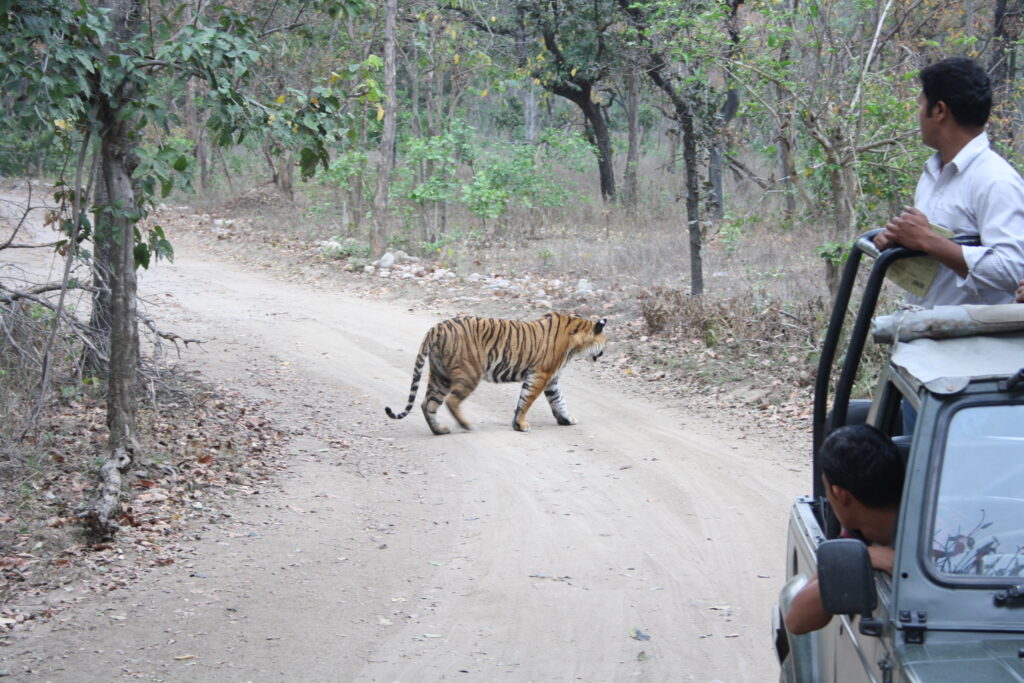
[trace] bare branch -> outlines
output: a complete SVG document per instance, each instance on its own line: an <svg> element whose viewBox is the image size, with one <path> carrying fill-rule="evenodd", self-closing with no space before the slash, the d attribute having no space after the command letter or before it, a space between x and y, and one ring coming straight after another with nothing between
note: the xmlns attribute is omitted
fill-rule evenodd
<svg viewBox="0 0 1024 683"><path fill-rule="evenodd" d="M858 155L865 152L875 150L882 147L895 146L900 146L900 143L916 136L918 133L917 128L907 131L899 135L870 143L857 148L853 151Z"/></svg>
<svg viewBox="0 0 1024 683"><path fill-rule="evenodd" d="M726 153L726 159L729 163L731 167L756 184L763 190L769 190L772 184L758 176L750 169L732 155Z"/></svg>
<svg viewBox="0 0 1024 683"><path fill-rule="evenodd" d="M171 342L174 346L179 358L180 358L180 348L177 346L179 341L184 344L187 349L190 344L195 344L200 345L204 343L204 340L188 338L184 338L172 332L164 332L158 329L153 319L140 313L137 317L155 336Z"/></svg>
<svg viewBox="0 0 1024 683"><path fill-rule="evenodd" d="M32 204L32 184L28 182L28 198L21 216L6 243L0 245L0 250L13 247L13 241L20 230L24 225L29 213L33 209ZM14 248L22 248L20 244L19 246Z"/></svg>
<svg viewBox="0 0 1024 683"><path fill-rule="evenodd" d="M38 285L22 290L18 290L12 289L0 283L0 289L9 293L9 296L0 296L0 303L10 304L20 299L27 299L39 304L52 308L53 304L43 299L39 299L36 295L54 291L59 291L65 286L64 283L50 283ZM81 289L87 291L96 291L92 286L74 285L76 286L68 286L69 289Z"/></svg>

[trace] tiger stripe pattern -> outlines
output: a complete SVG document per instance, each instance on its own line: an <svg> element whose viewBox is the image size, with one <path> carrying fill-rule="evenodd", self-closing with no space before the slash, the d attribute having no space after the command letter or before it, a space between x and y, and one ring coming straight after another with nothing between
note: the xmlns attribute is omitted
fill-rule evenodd
<svg viewBox="0 0 1024 683"><path fill-rule="evenodd" d="M395 414L388 406L384 412L393 419L401 419L412 412L424 366L429 358L429 375L426 392L420 407L433 434L447 434L450 428L438 422L437 411L443 402L459 425L466 430L472 429L460 406L483 380L498 383L523 382L513 417L513 429L524 432L530 429L525 415L543 392L559 425L573 425L577 421L569 414L559 382L559 375L563 367L576 356L596 360L602 355L606 341L604 330L606 318L596 322L568 314L553 312L533 321L528 321L462 316L439 322L426 333L416 357L408 402L403 412Z"/></svg>

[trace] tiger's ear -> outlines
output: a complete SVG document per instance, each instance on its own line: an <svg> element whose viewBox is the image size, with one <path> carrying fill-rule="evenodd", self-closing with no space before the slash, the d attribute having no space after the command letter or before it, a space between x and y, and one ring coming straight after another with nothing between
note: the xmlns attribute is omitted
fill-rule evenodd
<svg viewBox="0 0 1024 683"><path fill-rule="evenodd" d="M607 321L606 318L601 318L595 325L594 330L594 334L598 334L602 331L605 326Z"/></svg>

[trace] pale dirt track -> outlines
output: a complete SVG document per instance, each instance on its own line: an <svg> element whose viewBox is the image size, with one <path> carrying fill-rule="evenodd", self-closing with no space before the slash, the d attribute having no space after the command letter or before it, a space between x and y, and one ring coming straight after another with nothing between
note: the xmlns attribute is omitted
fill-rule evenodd
<svg viewBox="0 0 1024 683"><path fill-rule="evenodd" d="M279 490L267 490L239 502L231 520L208 525L194 541L194 552L172 565L154 569L132 587L89 601L24 635L2 654L14 681L29 666L32 681L403 681L587 681L772 681L778 676L770 639L770 608L783 581L786 513L808 477L786 448L617 389L579 360L564 372L563 387L578 426L558 427L542 401L531 412L532 433L518 434L509 426L518 386L483 385L464 406L477 430L433 437L417 408L403 422L386 419L383 406L404 407L413 360L424 331L442 316L295 284L219 262L193 246L144 276L141 287L163 329L206 340L201 350L183 350L183 362L222 386L264 399L279 426L296 431L289 446L290 467Z"/></svg>

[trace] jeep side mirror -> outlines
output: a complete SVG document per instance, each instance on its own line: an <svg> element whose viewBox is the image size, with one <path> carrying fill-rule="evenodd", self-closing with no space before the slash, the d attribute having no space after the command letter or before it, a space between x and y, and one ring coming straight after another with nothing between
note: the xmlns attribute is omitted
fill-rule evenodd
<svg viewBox="0 0 1024 683"><path fill-rule="evenodd" d="M831 614L857 614L862 616L860 630L862 634L876 636L881 634L882 623L870 616L877 605L877 597L870 558L865 543L854 539L836 539L823 542L818 548L817 555L819 589L824 609Z"/></svg>

